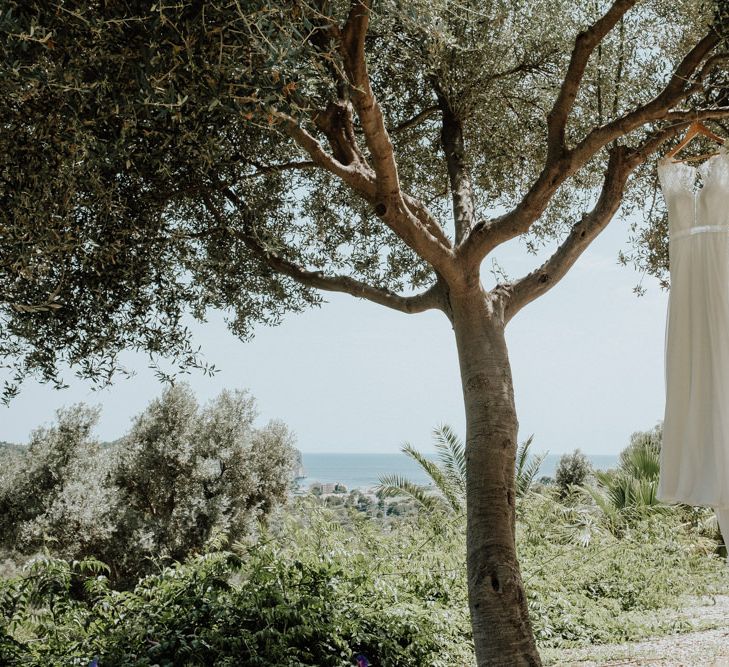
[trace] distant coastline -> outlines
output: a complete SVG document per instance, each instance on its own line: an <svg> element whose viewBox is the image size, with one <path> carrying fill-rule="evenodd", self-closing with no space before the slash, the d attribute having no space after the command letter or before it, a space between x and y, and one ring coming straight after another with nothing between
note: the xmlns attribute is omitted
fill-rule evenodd
<svg viewBox="0 0 729 667"><path fill-rule="evenodd" d="M359 453L351 452L323 453L310 453L302 452L302 475L297 480L299 490L306 491L313 484L341 484L349 491L353 489L369 490L377 486L380 475L393 474L401 475L419 484L427 484L430 480L420 467L402 453ZM595 469L602 470L617 466L619 455L586 455ZM538 476L554 477L557 464L562 454L548 454L541 467ZM425 453L430 458L436 459L435 453Z"/></svg>

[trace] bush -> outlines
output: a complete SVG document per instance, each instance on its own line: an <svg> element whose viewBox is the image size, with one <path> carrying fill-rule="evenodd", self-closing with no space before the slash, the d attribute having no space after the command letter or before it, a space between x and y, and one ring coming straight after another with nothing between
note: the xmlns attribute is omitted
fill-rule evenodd
<svg viewBox="0 0 729 667"><path fill-rule="evenodd" d="M650 431L633 433L629 445L621 452L617 469L597 472L598 488L587 487L588 493L604 513L606 523L614 533L620 534L625 523L640 520L648 514L658 511L673 512L675 508L663 505L657 498L660 468L660 454L662 430L660 425Z"/></svg>
<svg viewBox="0 0 729 667"><path fill-rule="evenodd" d="M295 461L292 436L284 424L272 421L262 429L253 428L254 400L244 392L224 392L202 409L186 385L170 387L136 419L130 432L110 447L101 448L91 435L99 413L82 406L59 412L57 425L34 432L27 453L17 459L0 479L0 542L6 550L25 558L47 545L58 556L75 560L94 555L109 564L114 585L122 587L133 586L139 576L155 571L162 564L181 560L202 550L214 534L224 532L235 540L250 532L273 508L286 500Z"/></svg>
<svg viewBox="0 0 729 667"><path fill-rule="evenodd" d="M290 507L270 514L256 541L244 540L228 545L223 538L208 540L209 553L189 557L139 581L131 590L120 592L110 587L109 572L97 561L69 561L45 556L28 566L22 576L0 581L0 654L4 664L30 666L86 665L97 655L102 666L245 665L260 667L350 667L357 652L365 654L373 665L449 667L474 664L467 600L464 517L460 515L419 515L379 521L355 508L363 497L350 494L345 505L329 510L320 498L298 497ZM713 553L713 541L702 536L705 514L648 514L625 525L619 536L607 530L596 505L559 502L557 489L526 495L518 505L517 545L533 628L541 648L577 646L631 640L689 628L689 623L667 609L681 607L682 596L729 592L729 569Z"/></svg>
<svg viewBox="0 0 729 667"><path fill-rule="evenodd" d="M452 667L472 660L462 567L452 573L453 556L438 564L429 550L419 554L411 550L416 538L424 537L419 528L405 527L401 535L386 538L368 555L361 547L374 544L379 530L365 521L356 532L342 532L325 510L309 507L307 516L289 517L275 535L249 549L207 554L143 579L132 591L121 593L109 589L103 576L85 577L79 568L51 558L38 566L35 573L5 584L2 592L4 624L11 631L0 642L12 664L28 666L53 665L85 665L96 655L102 665L254 665L258 667L342 667L352 665L355 654L364 653L373 665ZM74 600L73 581L84 579L88 600ZM49 617L52 606L55 624L33 622L34 616ZM430 535L440 557L445 553L439 535ZM39 570L46 583L40 586Z"/></svg>
<svg viewBox="0 0 729 667"><path fill-rule="evenodd" d="M0 480L0 545L11 552L30 554L40 549L48 539L64 547L81 552L85 543L103 541L111 528L103 517L110 501L101 486L107 467L100 445L91 435L99 416L99 411L80 405L57 413L57 423L49 428L39 428L31 434L29 447L2 455Z"/></svg>
<svg viewBox="0 0 729 667"><path fill-rule="evenodd" d="M284 515L274 515L267 530L255 545L234 544L227 550L194 557L141 580L132 591L112 591L100 565L41 559L22 577L0 583L0 649L10 665L86 665L96 655L102 665L249 665L261 667L351 666L355 654L364 653L373 665L448 667L473 664L465 573L465 538L462 519L438 526L425 518L400 520L385 532L377 522L353 509L349 529L341 524L334 513L304 498ZM711 552L711 541L701 538L681 517L653 515L616 538L594 520L594 506L566 506L553 497L532 494L522 502L522 518L517 525L517 541L533 627L541 648L572 646L630 640L689 627L665 610L680 605L682 594L698 595L729 589L729 571Z"/></svg>
<svg viewBox="0 0 729 667"><path fill-rule="evenodd" d="M555 475L555 482L559 489L562 497L566 496L571 486L582 486L592 472L592 467L586 456L577 448L573 453L562 455L558 463Z"/></svg>

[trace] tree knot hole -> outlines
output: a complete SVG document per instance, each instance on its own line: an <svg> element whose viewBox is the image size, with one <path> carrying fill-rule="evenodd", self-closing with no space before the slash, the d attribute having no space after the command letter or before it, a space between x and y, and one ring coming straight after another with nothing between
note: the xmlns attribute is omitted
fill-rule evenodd
<svg viewBox="0 0 729 667"><path fill-rule="evenodd" d="M490 579L492 588L495 592L500 593L501 591L501 583L496 573L491 573Z"/></svg>
<svg viewBox="0 0 729 667"><path fill-rule="evenodd" d="M545 273L546 274L541 274L539 278L539 282L543 284L549 281L549 275Z"/></svg>
<svg viewBox="0 0 729 667"><path fill-rule="evenodd" d="M378 203L375 207L375 212L378 217L382 217L386 214L387 210L387 206L383 203Z"/></svg>

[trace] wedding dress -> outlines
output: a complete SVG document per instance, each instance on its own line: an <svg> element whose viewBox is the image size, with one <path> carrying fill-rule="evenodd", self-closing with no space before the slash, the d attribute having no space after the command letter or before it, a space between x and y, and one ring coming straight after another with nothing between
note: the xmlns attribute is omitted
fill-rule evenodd
<svg viewBox="0 0 729 667"><path fill-rule="evenodd" d="M714 507L725 541L729 540L729 155L723 145L719 152L697 167L667 159L659 161L658 174L668 214L670 271L670 291L666 329L665 368L666 400L661 455L660 481L657 496L662 501Z"/></svg>

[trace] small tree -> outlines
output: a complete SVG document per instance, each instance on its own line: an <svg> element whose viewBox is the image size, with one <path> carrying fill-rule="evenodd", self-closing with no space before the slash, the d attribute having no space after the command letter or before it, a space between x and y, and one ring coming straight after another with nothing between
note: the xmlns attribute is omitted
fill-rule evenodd
<svg viewBox="0 0 729 667"><path fill-rule="evenodd" d="M123 528L117 541L137 545L130 556L137 560L123 569L136 573L150 569L146 559L182 560L191 553L200 552L214 531L222 531L232 540L242 537L277 504L284 501L292 478L295 456L292 435L281 422L273 422L261 430L252 425L255 417L254 400L245 391L223 392L202 410L187 385L176 385L166 391L137 418L130 432L121 442L111 473L111 484L119 491L118 510ZM124 560L126 552L121 545L114 561Z"/></svg>
<svg viewBox="0 0 729 667"><path fill-rule="evenodd" d="M560 496L565 498L571 486L583 486L587 479L592 473L592 467L586 456L577 448L573 453L562 455L558 463L555 474L555 482L560 490Z"/></svg>
<svg viewBox="0 0 729 667"><path fill-rule="evenodd" d="M47 539L67 544L70 539L76 544L80 538L79 528L91 539L100 538L99 532L84 524L82 517L99 510L95 495L99 482L101 464L99 443L92 437L92 431L99 418L99 411L80 405L58 411L55 425L37 429L31 435L28 448L3 454L0 469L0 543L5 549L29 553L40 548ZM76 520L69 520L74 513Z"/></svg>
<svg viewBox="0 0 729 667"><path fill-rule="evenodd" d="M46 544L55 554L70 558L96 556L109 564L115 585L128 586L155 567L155 563L182 559L201 550L214 533L224 532L232 541L245 535L276 506L285 501L296 459L292 435L283 423L275 421L260 429L253 426L255 416L254 399L244 392L223 392L202 410L186 385L175 385L156 400L137 418L130 432L109 448L100 448L91 433L99 412L81 406L58 413L58 425L34 432L29 449L0 477L0 538L3 548L27 556Z"/></svg>

